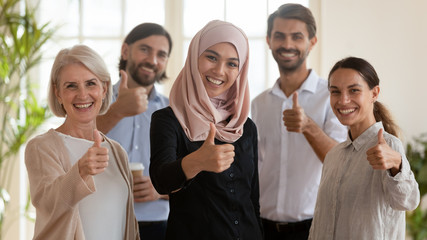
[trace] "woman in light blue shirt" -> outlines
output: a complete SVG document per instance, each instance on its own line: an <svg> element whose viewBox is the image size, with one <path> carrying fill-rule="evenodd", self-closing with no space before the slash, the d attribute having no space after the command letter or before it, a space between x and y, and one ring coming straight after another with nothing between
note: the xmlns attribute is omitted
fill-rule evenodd
<svg viewBox="0 0 427 240"><path fill-rule="evenodd" d="M330 104L335 114L341 123L349 127L347 140L332 149L325 158L312 226L309 239L405 239L405 211L412 210L418 206L420 199L418 185L410 168L402 143L397 137L398 128L393 121L389 112L382 104L377 101L380 92L379 79L373 67L365 60L353 57L348 57L336 63L329 75Z"/></svg>

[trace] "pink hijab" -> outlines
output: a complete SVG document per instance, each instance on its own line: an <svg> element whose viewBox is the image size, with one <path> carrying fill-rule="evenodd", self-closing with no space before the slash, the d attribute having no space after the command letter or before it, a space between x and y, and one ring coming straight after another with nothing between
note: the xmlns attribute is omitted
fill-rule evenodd
<svg viewBox="0 0 427 240"><path fill-rule="evenodd" d="M195 35L190 44L186 61L182 70L173 85L170 94L170 105L188 138L192 141L202 141L207 138L210 128L209 123L214 123L217 129L216 138L227 143L232 143L239 139L243 134L243 126L247 119L249 113L250 103L249 91L247 75L248 71L249 46L247 37L242 30L230 23L217 20L210 22ZM222 42L227 42L232 44L236 48L239 58L239 74L234 84L224 93L214 98L209 98L198 70L198 59L201 54L211 46Z"/></svg>

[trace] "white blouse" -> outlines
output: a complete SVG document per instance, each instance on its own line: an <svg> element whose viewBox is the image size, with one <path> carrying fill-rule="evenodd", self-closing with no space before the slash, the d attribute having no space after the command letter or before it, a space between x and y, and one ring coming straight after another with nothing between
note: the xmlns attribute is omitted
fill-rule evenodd
<svg viewBox="0 0 427 240"><path fill-rule="evenodd" d="M346 239L350 240L371 239L382 240L405 239L405 211L414 209L418 206L420 199L420 193L404 151L401 141L392 135L384 132L384 137L388 145L396 151L400 152L402 159L401 171L392 178L388 170L374 170L367 160L366 153L368 149L376 145L378 141L377 133L383 126L381 122L377 122L368 129L353 142L349 139L333 148L326 156L322 172L322 176L317 199L314 216L309 239Z"/></svg>
<svg viewBox="0 0 427 240"><path fill-rule="evenodd" d="M109 156L109 164L105 171L92 177L95 183L96 191L79 202L79 213L83 227L85 238L89 240L96 239L123 239L125 230L126 220L126 208L128 193L128 189L123 177L118 168L116 161L112 160L114 157L110 146L105 140L100 146L108 148ZM83 139L77 138L57 132L63 139L69 153L72 165L76 164L81 157L86 153L89 148L93 146L94 142Z"/></svg>

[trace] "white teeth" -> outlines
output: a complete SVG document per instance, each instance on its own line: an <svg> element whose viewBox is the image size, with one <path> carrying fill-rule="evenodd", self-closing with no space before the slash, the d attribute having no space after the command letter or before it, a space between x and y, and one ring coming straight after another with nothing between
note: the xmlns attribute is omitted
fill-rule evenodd
<svg viewBox="0 0 427 240"><path fill-rule="evenodd" d="M213 79L209 77L207 77L207 79L208 81L217 85L219 85L223 83L222 81Z"/></svg>
<svg viewBox="0 0 427 240"><path fill-rule="evenodd" d="M150 68L144 67L141 68L144 70L152 73L153 71L154 73L154 70Z"/></svg>
<svg viewBox="0 0 427 240"><path fill-rule="evenodd" d="M293 53L281 53L281 56L286 57L292 57L296 55Z"/></svg>
<svg viewBox="0 0 427 240"><path fill-rule="evenodd" d="M78 108L87 108L91 106L93 104L91 103L87 104L81 104L79 105L75 104L75 107Z"/></svg>
<svg viewBox="0 0 427 240"><path fill-rule="evenodd" d="M340 109L339 112L343 114L347 114L351 113L355 111L354 107L353 109Z"/></svg>

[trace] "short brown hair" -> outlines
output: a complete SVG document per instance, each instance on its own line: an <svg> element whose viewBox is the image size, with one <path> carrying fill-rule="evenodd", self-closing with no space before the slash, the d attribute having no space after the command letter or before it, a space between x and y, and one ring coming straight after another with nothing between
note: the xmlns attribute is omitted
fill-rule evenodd
<svg viewBox="0 0 427 240"><path fill-rule="evenodd" d="M316 34L316 23L311 11L305 6L298 4L288 3L282 5L274 12L269 16L268 21L267 35L270 39L273 27L274 19L278 17L286 19L294 19L299 20L306 23L307 30L309 34L309 39L312 39Z"/></svg>

